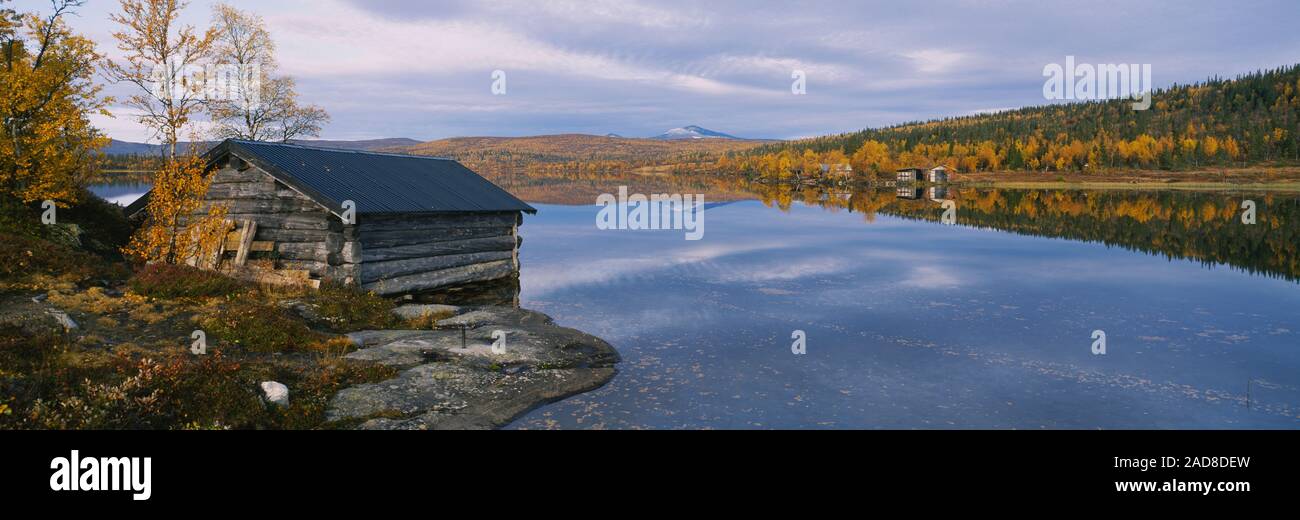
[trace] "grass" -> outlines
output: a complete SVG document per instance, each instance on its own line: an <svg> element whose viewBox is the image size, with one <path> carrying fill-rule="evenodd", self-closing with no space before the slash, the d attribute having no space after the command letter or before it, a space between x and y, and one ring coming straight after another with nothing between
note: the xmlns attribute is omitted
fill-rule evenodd
<svg viewBox="0 0 1300 520"><path fill-rule="evenodd" d="M255 293L245 293L209 303L196 317L195 321L204 331L223 343L262 353L319 351L319 344L329 339L325 334L311 330L301 318L290 315L288 311L275 304L258 300Z"/></svg>
<svg viewBox="0 0 1300 520"><path fill-rule="evenodd" d="M120 280L126 277L127 270L124 265L107 261L102 257L35 237L0 231L0 291L43 290L64 285L83 285Z"/></svg>
<svg viewBox="0 0 1300 520"><path fill-rule="evenodd" d="M8 197L0 199L0 291L46 290L69 285L107 284L122 280L128 273L117 250L129 239L130 227L119 207L84 191L79 197L80 202L70 207L61 207L56 212L56 225L43 225L41 221L42 209L39 204L24 204ZM79 247L66 243L70 240L81 243Z"/></svg>
<svg viewBox="0 0 1300 520"><path fill-rule="evenodd" d="M183 265L161 264L150 264L135 274L129 281L129 287L137 294L157 298L196 298L229 296L245 288L245 284L221 274Z"/></svg>
<svg viewBox="0 0 1300 520"><path fill-rule="evenodd" d="M309 306L317 317L315 323L330 331L343 333L357 331L400 327L402 323L392 312L396 305L392 301L374 294L349 287L331 284L326 284L318 290L305 294L304 303Z"/></svg>
<svg viewBox="0 0 1300 520"><path fill-rule="evenodd" d="M437 328L437 323L442 320L455 316L455 312L449 311L440 311L436 312L424 312L421 316L407 320L404 324L405 328L414 329L433 329Z"/></svg>

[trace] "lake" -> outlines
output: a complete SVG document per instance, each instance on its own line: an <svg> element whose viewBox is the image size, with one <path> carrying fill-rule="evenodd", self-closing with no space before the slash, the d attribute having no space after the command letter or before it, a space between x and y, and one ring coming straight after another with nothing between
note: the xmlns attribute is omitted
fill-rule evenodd
<svg viewBox="0 0 1300 520"><path fill-rule="evenodd" d="M124 206L131 204L150 190L152 185L151 183L131 180L120 180L115 182L96 185L91 188L94 193L108 201Z"/></svg>
<svg viewBox="0 0 1300 520"><path fill-rule="evenodd" d="M595 224L598 207L542 204L521 228L521 304L611 342L624 357L618 376L601 389L538 408L510 425L514 428L1297 428L1300 422L1300 200L1291 195L1126 191L957 189L841 192L763 188L753 199L709 206L703 240L687 242L682 231L600 230ZM1242 202L1252 200L1258 220L1252 226L1241 222ZM955 201L955 225L943 224L941 199ZM792 354L795 330L806 337L806 355ZM1094 354L1094 331L1105 332L1105 354Z"/></svg>
<svg viewBox="0 0 1300 520"><path fill-rule="evenodd" d="M925 192L779 192L706 210L704 240L687 242L680 231L596 230L596 206L544 206L522 226L522 304L610 341L624 356L618 377L601 389L537 409L511 425L516 428L1294 428L1300 425L1300 271L1296 253L1300 206L1294 198L1256 195L1257 224L1240 224L1242 196L1162 192L959 190L938 194L957 201L957 226L939 223L943 208ZM792 355L793 331L806 334L806 355ZM1106 354L1093 354L1094 330L1106 334Z"/></svg>

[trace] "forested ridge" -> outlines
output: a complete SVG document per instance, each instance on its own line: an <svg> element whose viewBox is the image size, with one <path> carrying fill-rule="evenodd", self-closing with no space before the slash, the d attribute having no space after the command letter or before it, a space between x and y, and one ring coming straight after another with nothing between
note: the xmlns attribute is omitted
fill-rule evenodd
<svg viewBox="0 0 1300 520"><path fill-rule="evenodd" d="M1184 170L1236 166L1300 164L1300 140L1297 113L1300 108L1300 64L1226 79L1216 78L1190 85L1178 85L1155 91L1149 110L1134 110L1132 100L1124 99L1044 105L1002 112L911 123L844 134L771 144L720 158L720 169L781 178L812 170L812 165L849 163L857 173L889 172L898 168L943 165L962 172L995 171L1102 172L1119 169Z"/></svg>

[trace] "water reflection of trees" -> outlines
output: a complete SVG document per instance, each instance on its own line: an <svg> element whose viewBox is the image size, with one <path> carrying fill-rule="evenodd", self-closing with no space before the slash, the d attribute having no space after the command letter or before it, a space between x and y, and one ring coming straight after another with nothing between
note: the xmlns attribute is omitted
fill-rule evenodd
<svg viewBox="0 0 1300 520"><path fill-rule="evenodd" d="M787 211L795 201L836 211L860 212L866 221L874 221L876 214L937 222L942 214L941 199L954 200L958 205L958 224L1032 235L1102 243L1175 259L1195 259L1206 265L1229 265L1250 272L1300 281L1300 198L1290 195L1268 194L1236 194L1165 191L1020 190L998 189L949 189L944 193L928 190L903 195L894 189L839 192L822 188L794 188L787 186L759 186L753 189L764 204ZM1242 224L1242 201L1249 199L1257 203L1257 224Z"/></svg>

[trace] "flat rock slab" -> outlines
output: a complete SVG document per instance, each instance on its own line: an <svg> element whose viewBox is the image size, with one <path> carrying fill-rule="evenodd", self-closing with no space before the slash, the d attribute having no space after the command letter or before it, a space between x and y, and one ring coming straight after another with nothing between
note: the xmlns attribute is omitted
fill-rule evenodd
<svg viewBox="0 0 1300 520"><path fill-rule="evenodd" d="M536 407L568 396L598 388L614 376L615 368L548 369L514 374L478 369L452 363L432 363L409 369L393 380L350 388L339 393L331 404L329 419L336 420L374 417L361 423L358 429L490 429L507 424L516 417Z"/></svg>
<svg viewBox="0 0 1300 520"><path fill-rule="evenodd" d="M492 325L553 325L553 320L548 316L538 312L525 309L510 307L466 307L462 313L452 317L438 321L437 326L442 327L462 327L475 328Z"/></svg>
<svg viewBox="0 0 1300 520"><path fill-rule="evenodd" d="M620 359L616 351L604 340L573 329L560 327L544 314L522 309L502 307L466 307L458 315L438 322L439 330L417 331L366 331L348 334L362 348L346 356L351 359L364 360L405 369L396 379L344 389L332 400L326 416L330 421L358 421L361 429L483 429L501 426L537 406L600 387L616 374L614 366Z"/></svg>
<svg viewBox="0 0 1300 520"><path fill-rule="evenodd" d="M425 316L445 313L448 314L454 314L460 312L460 308L456 306L435 304L408 304L395 308L392 312L399 317L405 319L418 319Z"/></svg>

